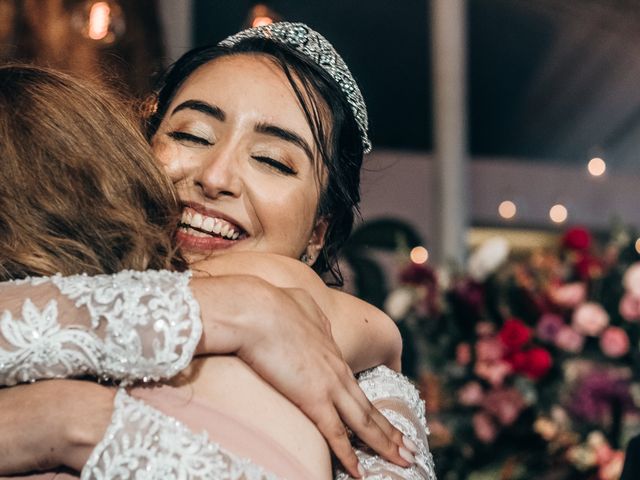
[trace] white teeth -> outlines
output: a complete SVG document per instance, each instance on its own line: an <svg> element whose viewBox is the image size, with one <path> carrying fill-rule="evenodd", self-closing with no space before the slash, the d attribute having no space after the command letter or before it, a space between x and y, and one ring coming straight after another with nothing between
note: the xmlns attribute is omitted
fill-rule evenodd
<svg viewBox="0 0 640 480"><path fill-rule="evenodd" d="M215 223L216 223L214 219L210 217L206 217L203 222L201 228L206 231L208 232L212 232L214 228Z"/></svg>
<svg viewBox="0 0 640 480"><path fill-rule="evenodd" d="M206 232L215 234L231 240L235 240L240 237L240 232L235 229L233 225L222 219L208 216L187 210L183 212L181 220L182 224L192 227L194 229L199 229ZM197 230L192 230L192 233L197 234Z"/></svg>
<svg viewBox="0 0 640 480"><path fill-rule="evenodd" d="M198 213L195 213L190 223L191 226L195 228L201 228L203 223L204 219L202 215Z"/></svg>

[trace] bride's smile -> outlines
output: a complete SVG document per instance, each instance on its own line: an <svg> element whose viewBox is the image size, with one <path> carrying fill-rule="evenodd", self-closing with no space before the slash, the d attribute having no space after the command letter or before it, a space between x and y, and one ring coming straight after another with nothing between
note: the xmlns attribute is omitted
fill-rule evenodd
<svg viewBox="0 0 640 480"><path fill-rule="evenodd" d="M219 251L263 251L298 258L309 248L309 243L321 245L324 234L324 223L317 215L323 174L318 162L313 134L303 110L285 74L269 58L256 55L237 55L216 60L199 68L178 91L153 141L154 152L167 169L175 183L184 207L178 238L181 246L192 259L198 259Z"/></svg>

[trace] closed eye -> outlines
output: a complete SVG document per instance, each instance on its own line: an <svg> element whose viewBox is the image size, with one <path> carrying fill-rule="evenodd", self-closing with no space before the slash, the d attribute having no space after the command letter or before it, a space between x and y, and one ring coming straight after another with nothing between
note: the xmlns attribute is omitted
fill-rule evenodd
<svg viewBox="0 0 640 480"><path fill-rule="evenodd" d="M204 146L210 146L214 144L206 139L186 132L180 131L173 131L166 134L175 140L182 142L192 143Z"/></svg>
<svg viewBox="0 0 640 480"><path fill-rule="evenodd" d="M289 175L295 175L298 173L288 166L272 158L263 156L253 156L254 159L275 169L284 174Z"/></svg>

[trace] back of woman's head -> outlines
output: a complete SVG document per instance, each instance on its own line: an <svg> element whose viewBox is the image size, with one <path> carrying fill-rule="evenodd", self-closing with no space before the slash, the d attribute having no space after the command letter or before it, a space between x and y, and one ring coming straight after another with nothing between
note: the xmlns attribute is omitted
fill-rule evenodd
<svg viewBox="0 0 640 480"><path fill-rule="evenodd" d="M112 273L123 269L184 268L184 263L173 247L171 240L177 224L179 207L171 185L154 161L147 144L125 106L98 87L54 71L31 66L10 65L0 67L0 280L34 275L89 273Z"/></svg>

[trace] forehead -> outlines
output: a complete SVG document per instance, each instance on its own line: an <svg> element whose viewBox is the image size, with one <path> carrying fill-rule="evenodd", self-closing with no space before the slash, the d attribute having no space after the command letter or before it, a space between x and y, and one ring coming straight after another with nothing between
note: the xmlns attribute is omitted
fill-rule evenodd
<svg viewBox="0 0 640 480"><path fill-rule="evenodd" d="M251 115L256 121L269 122L277 122L285 127L306 130L310 136L312 134L302 107L286 75L270 56L259 54L243 54L219 57L198 68L183 84L172 102L174 106L188 99L202 100L220 107L228 116L241 115Z"/></svg>

